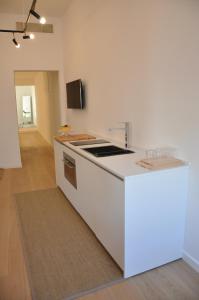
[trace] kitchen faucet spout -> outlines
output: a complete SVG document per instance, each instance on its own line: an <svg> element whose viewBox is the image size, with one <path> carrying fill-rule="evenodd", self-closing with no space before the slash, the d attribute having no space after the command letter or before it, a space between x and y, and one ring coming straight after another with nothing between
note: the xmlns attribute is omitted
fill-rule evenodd
<svg viewBox="0 0 199 300"><path fill-rule="evenodd" d="M125 148L128 148L129 146L129 122L121 122L119 123L124 124L124 127L113 128L109 128L109 131L118 130L124 130L125 134Z"/></svg>

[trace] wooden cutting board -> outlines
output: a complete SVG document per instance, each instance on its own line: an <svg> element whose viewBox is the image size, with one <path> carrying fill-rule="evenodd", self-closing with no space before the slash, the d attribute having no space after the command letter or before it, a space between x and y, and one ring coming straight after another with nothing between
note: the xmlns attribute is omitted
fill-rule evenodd
<svg viewBox="0 0 199 300"><path fill-rule="evenodd" d="M88 134L76 134L72 135L68 134L69 135L56 136L55 139L56 140L59 142L63 142L74 141L83 140L96 139L96 137Z"/></svg>
<svg viewBox="0 0 199 300"><path fill-rule="evenodd" d="M150 170L158 170L175 167L183 165L185 165L185 162L181 160L177 159L173 157L168 157L170 158L154 159L143 159L135 163L142 167L146 168Z"/></svg>

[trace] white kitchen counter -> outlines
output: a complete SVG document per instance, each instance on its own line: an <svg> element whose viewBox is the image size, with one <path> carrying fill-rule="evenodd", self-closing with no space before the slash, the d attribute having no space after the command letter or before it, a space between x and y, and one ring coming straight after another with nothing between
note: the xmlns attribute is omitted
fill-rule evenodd
<svg viewBox="0 0 199 300"><path fill-rule="evenodd" d="M75 146L68 142L63 142L62 144L84 157L106 170L123 180L127 177L145 174L145 173L158 172L166 172L168 169L153 171L142 167L136 164L136 162L144 158L145 158L145 150L133 147L128 149L133 151L136 153L128 154L116 155L104 157L97 157L83 150L85 148L90 148L103 146L114 145L123 148L125 148L119 144L114 142L114 143L110 142L110 143L99 144L79 146ZM188 162L184 166L179 167L184 167L188 166Z"/></svg>

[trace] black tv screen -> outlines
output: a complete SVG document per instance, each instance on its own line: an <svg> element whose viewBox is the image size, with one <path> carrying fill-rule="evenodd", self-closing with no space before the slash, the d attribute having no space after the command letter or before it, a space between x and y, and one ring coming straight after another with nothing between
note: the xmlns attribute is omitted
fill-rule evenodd
<svg viewBox="0 0 199 300"><path fill-rule="evenodd" d="M80 79L74 81L66 83L67 101L67 108L76 109L83 109L84 107L84 100L82 83Z"/></svg>

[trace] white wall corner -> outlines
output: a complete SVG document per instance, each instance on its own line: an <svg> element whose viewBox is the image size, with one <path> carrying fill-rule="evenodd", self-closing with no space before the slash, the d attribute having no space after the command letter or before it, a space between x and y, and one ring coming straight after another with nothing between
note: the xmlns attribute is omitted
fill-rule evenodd
<svg viewBox="0 0 199 300"><path fill-rule="evenodd" d="M183 260L188 264L195 270L199 273L199 261L198 261L190 255L185 251L183 251Z"/></svg>

